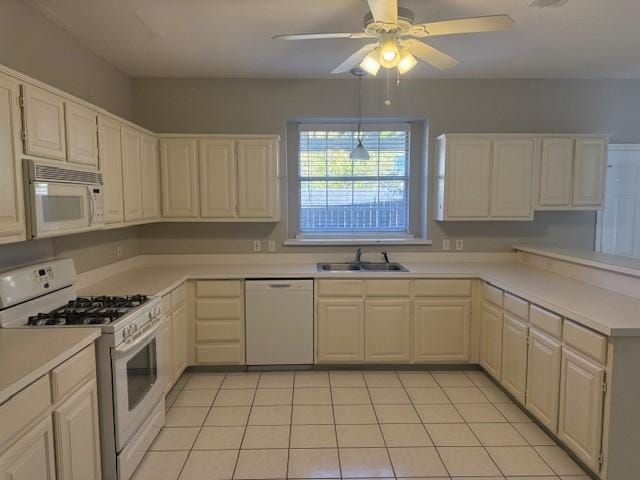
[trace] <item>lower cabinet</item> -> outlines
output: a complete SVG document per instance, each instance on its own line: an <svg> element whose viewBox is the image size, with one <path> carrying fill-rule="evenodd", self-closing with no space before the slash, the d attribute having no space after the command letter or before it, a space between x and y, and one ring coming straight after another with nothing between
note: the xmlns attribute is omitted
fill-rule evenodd
<svg viewBox="0 0 640 480"><path fill-rule="evenodd" d="M548 428L553 432L557 432L561 360L561 344L554 339L532 328L530 334L528 355L526 408L532 413Z"/></svg>
<svg viewBox="0 0 640 480"><path fill-rule="evenodd" d="M410 345L411 316L409 299L395 300L379 299L379 300L365 300L365 361L380 363L407 363L411 360Z"/></svg>
<svg viewBox="0 0 640 480"><path fill-rule="evenodd" d="M501 375L502 353L503 312L500 309L490 304L485 302L482 310L480 329L480 341L479 356L480 364L496 379L500 379Z"/></svg>
<svg viewBox="0 0 640 480"><path fill-rule="evenodd" d="M502 339L502 358L501 381L502 386L507 390L520 402L524 404L527 385L527 367L528 345L528 325L516 319L507 313L504 313L504 319Z"/></svg>
<svg viewBox="0 0 640 480"><path fill-rule="evenodd" d="M318 303L317 316L317 362L322 363L359 363L364 361L364 303L362 299L319 299Z"/></svg>
<svg viewBox="0 0 640 480"><path fill-rule="evenodd" d="M599 457L601 450L603 415L605 368L563 347L560 389L560 402L558 432L559 438L588 466L597 471L599 467Z"/></svg>
<svg viewBox="0 0 640 480"><path fill-rule="evenodd" d="M100 436L98 422L98 409L96 380L91 380L61 405L54 410L53 414L55 430L57 461L57 480L97 480L101 479L100 458Z"/></svg>
<svg viewBox="0 0 640 480"><path fill-rule="evenodd" d="M187 364L187 318L184 304L177 307L171 314L172 360L172 369L173 377L176 381L186 368Z"/></svg>
<svg viewBox="0 0 640 480"><path fill-rule="evenodd" d="M455 362L468 361L470 353L469 337L471 310L471 300L466 298L457 299L453 298L439 298L437 299L429 299L415 300L413 305L414 325L414 333L413 358L415 362Z"/></svg>
<svg viewBox="0 0 640 480"><path fill-rule="evenodd" d="M173 374L172 349L172 339L171 318L171 314L163 312L164 317L163 321L164 325L162 327L159 335L160 341L164 355L163 365L164 371L167 373L164 391L166 395L174 384Z"/></svg>
<svg viewBox="0 0 640 480"><path fill-rule="evenodd" d="M51 417L48 416L28 431L6 451L0 455L0 479L5 480L56 480L53 438L53 427Z"/></svg>

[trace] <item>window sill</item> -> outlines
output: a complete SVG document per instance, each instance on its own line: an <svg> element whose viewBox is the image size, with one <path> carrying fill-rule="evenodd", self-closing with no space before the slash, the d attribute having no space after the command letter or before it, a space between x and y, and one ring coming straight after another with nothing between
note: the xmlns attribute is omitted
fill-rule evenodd
<svg viewBox="0 0 640 480"><path fill-rule="evenodd" d="M365 245L432 245L433 241L424 239L408 238L405 239L401 238L395 239L391 238L387 239L379 238L329 238L325 239L319 238L298 239L289 239L284 241L282 245L289 246L319 246L352 245L364 246Z"/></svg>

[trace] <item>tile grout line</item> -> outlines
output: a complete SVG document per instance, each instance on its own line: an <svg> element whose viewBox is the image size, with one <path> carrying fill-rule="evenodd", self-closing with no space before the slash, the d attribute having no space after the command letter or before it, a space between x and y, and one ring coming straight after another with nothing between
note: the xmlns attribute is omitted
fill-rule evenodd
<svg viewBox="0 0 640 480"><path fill-rule="evenodd" d="M261 374L258 372L258 378L256 382L256 389L254 390L254 394L252 398L251 404L249 407L249 411L244 425L244 429L243 433L237 453L233 471L231 475L231 479L235 479L236 474L239 462L240 455L249 424L250 417L253 410L253 405L255 397ZM225 378L226 381L226 375Z"/></svg>
<svg viewBox="0 0 640 480"><path fill-rule="evenodd" d="M333 419L333 425L334 433L336 441L336 452L338 460L338 478L343 479L343 474L341 462L340 449L338 438L337 426L335 412L335 406L333 398L333 387L331 381L331 371L327 372L329 384L329 390L331 402L331 408Z"/></svg>

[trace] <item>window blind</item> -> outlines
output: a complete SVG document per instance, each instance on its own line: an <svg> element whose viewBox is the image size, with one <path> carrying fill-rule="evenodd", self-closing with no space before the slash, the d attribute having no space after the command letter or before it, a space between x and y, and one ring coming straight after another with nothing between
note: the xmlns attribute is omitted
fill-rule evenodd
<svg viewBox="0 0 640 480"><path fill-rule="evenodd" d="M362 141L370 156L369 160L350 160L350 153L357 144L357 126L302 125L299 134L299 234L408 233L409 124L395 125L366 125L362 134Z"/></svg>

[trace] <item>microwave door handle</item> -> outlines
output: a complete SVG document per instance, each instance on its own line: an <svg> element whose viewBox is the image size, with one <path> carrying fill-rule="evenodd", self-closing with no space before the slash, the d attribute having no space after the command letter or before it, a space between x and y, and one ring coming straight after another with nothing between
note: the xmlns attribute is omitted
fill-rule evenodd
<svg viewBox="0 0 640 480"><path fill-rule="evenodd" d="M88 193L90 210L89 223L90 226L93 225L93 221L95 208L95 199L93 195L92 188L91 186L87 186L87 191Z"/></svg>

